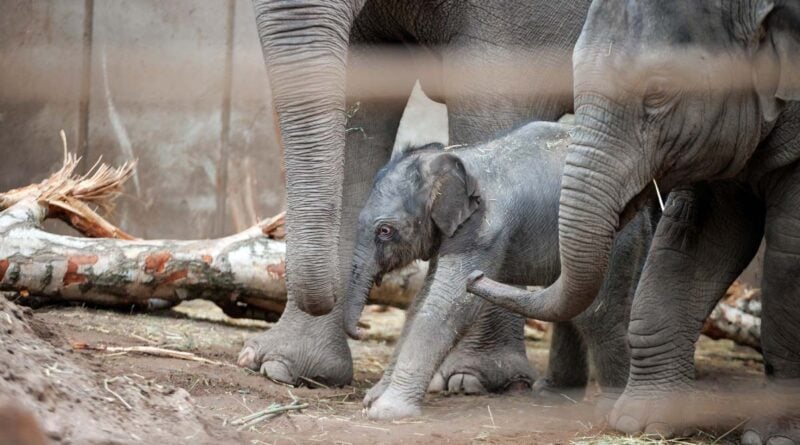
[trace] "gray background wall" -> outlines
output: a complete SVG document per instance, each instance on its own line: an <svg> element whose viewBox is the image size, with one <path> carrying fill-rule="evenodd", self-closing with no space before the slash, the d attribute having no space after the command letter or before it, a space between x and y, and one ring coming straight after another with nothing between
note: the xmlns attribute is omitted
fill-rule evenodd
<svg viewBox="0 0 800 445"><path fill-rule="evenodd" d="M58 131L65 129L71 149L84 157L84 169L100 157L114 165L135 158L139 159L138 175L129 182L113 220L130 233L147 238L189 238L214 237L235 232L284 209L282 164L273 124L268 85L250 0L2 0L0 7L0 191L38 181L60 164L62 152ZM742 277L751 284L760 285L761 255ZM409 130L420 128L407 122Z"/></svg>
<svg viewBox="0 0 800 445"><path fill-rule="evenodd" d="M58 132L64 128L71 148L83 156L88 167L99 157L112 164L138 157L138 175L129 182L114 219L127 230L141 237L197 238L233 233L283 209L284 200L280 153L275 138L267 79L249 0L133 0L3 0L0 6L0 176L0 189L4 190L39 180L60 163L61 149Z"/></svg>

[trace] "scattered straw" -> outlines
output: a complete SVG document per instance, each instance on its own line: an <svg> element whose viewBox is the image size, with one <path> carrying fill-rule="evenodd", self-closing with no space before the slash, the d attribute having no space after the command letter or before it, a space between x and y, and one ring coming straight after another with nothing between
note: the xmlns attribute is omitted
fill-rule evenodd
<svg viewBox="0 0 800 445"><path fill-rule="evenodd" d="M665 205L658 185L655 178L653 178L653 184L654 184L657 195L662 212L664 211L665 207Z"/></svg>
<svg viewBox="0 0 800 445"><path fill-rule="evenodd" d="M750 418L746 418L740 422L729 430L720 436L715 439L711 444L711 445L715 445L734 431L735 431L748 421L750 420Z"/></svg>
<svg viewBox="0 0 800 445"><path fill-rule="evenodd" d="M104 379L104 386L105 390L111 394L123 404L129 411L133 410L132 406L127 402L117 393L110 389L108 384L116 381L120 378L115 377L111 379Z"/></svg>
<svg viewBox="0 0 800 445"><path fill-rule="evenodd" d="M286 412L294 410L301 410L310 406L306 403L300 403L299 400L293 400L289 405L282 405L274 403L267 408L231 421L229 425L239 426L239 430L244 429L273 418Z"/></svg>
<svg viewBox="0 0 800 445"><path fill-rule="evenodd" d="M299 379L305 381L306 383L310 383L319 387L321 387L325 389L330 389L330 387L322 383L308 377L300 376Z"/></svg>
<svg viewBox="0 0 800 445"><path fill-rule="evenodd" d="M235 364L221 362L208 359L196 355L192 353L155 347L149 346L118 347L99 345L92 345L85 343L77 342L72 344L73 349L78 350L87 350L102 351L117 354L136 353L153 356L199 362L213 365L238 368Z"/></svg>
<svg viewBox="0 0 800 445"><path fill-rule="evenodd" d="M489 405L487 405L487 408L491 422L492 425L490 426L493 428L498 428L496 425L493 415L493 414Z"/></svg>

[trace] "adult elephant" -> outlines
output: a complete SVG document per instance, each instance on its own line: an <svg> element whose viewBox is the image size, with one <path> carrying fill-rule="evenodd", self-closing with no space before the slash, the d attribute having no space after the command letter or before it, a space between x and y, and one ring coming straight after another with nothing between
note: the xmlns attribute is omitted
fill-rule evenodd
<svg viewBox="0 0 800 445"><path fill-rule="evenodd" d="M673 189L651 248L633 308L629 336L633 357L628 385L611 416L611 424L621 430L669 433L686 420L667 400L692 388L694 343L708 311L755 252L763 232L766 236L767 249L764 263L762 345L771 394L788 395L789 406L777 402L781 397L767 399L772 411L763 408L745 428L744 443L800 444L800 419L796 410L800 395L800 261L800 19L800 2L775 0L675 1L594 1L573 56L577 126L564 172L559 219L562 275L553 286L538 293L525 293L476 276L470 290L496 303L537 318L560 320L577 314L590 303L602 281L613 237L654 179L665 189Z"/></svg>
<svg viewBox="0 0 800 445"><path fill-rule="evenodd" d="M448 106L449 144L466 144L486 140L495 134L532 120L555 120L572 109L570 53L588 11L588 1L499 0L489 3L465 0L421 0L400 2L392 0L254 0L257 24L267 67L284 150L288 200L286 269L289 300L285 312L275 327L248 341L239 356L239 365L258 370L272 379L293 384L309 379L331 385L344 385L352 380L352 362L343 327L340 303L349 270L355 236L355 222L378 169L388 161L405 102L417 77L428 94ZM456 358L453 373L460 369Z"/></svg>

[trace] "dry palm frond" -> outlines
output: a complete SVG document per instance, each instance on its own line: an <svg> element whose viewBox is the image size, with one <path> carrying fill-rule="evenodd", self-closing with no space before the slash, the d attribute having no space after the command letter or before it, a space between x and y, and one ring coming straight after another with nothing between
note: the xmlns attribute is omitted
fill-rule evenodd
<svg viewBox="0 0 800 445"><path fill-rule="evenodd" d="M98 208L108 215L113 211L114 201L121 193L124 182L133 175L136 165L136 161L127 162L116 168L104 164L99 161L84 175L76 175L75 171L82 159L68 151L64 130L60 132L64 151L64 159L60 169L41 182L0 194L0 209L5 209L25 199L34 199L46 206L50 217L58 217L89 237L109 237L127 239L133 238L98 215L93 208Z"/></svg>
<svg viewBox="0 0 800 445"><path fill-rule="evenodd" d="M122 166L114 168L102 163L100 158L85 175L79 176L74 173L81 160L73 153L68 152L65 136L62 129L61 135L64 148L64 158L62 166L58 171L39 184L40 192L39 199L48 202L65 198L72 198L86 203L95 205L106 213L110 213L113 209L114 200L121 194L122 185L134 173L136 161L126 162Z"/></svg>

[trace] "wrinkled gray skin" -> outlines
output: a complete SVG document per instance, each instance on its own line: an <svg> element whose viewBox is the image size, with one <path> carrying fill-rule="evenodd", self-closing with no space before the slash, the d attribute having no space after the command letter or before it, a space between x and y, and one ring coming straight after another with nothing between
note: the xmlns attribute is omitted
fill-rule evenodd
<svg viewBox="0 0 800 445"><path fill-rule="evenodd" d="M342 311L335 299L343 295L347 276L352 254L357 216L364 203L376 172L388 161L403 108L419 72L408 50L421 48L431 56L422 85L428 95L447 104L450 144L471 143L492 138L496 133L533 120L555 120L571 109L570 54L588 9L588 1L499 0L488 3L472 1L318 0L254 0L256 18L282 135L287 181L287 272L289 303L277 326L247 342L239 356L239 364L259 371L278 381L295 384L304 383L303 376L330 385L345 385L352 380L352 361L342 325ZM387 73L355 78L354 73L381 66L379 57L387 53L382 44L392 44L394 55L409 60ZM497 68L525 60L538 63L533 71L513 70L501 76ZM469 63L469 76L448 49L460 49ZM542 77L547 71L563 73L555 79ZM460 366L456 357L448 361L456 372ZM357 104L359 109L348 119L345 113ZM549 52L543 58L541 48Z"/></svg>
<svg viewBox="0 0 800 445"><path fill-rule="evenodd" d="M468 341L476 329L499 333L511 328L515 336L521 338L524 319L465 292L468 273L479 267L490 277L518 285L550 285L559 275L557 216L562 168L569 138L567 125L536 121L489 143L447 150L438 144L396 152L387 166L378 173L373 189L359 218L357 239L345 309L345 328L352 337L359 337L357 323L373 283L385 274L419 259L429 260L431 265L423 290L415 300L413 317L396 349L393 361L380 381L365 398L369 418L392 419L419 414L426 387L451 349L459 342ZM653 212L643 212L619 235L612 260L614 274L607 280L593 306L572 321L555 325L548 376L536 385L553 393L576 387L582 391L587 379L587 349L592 359L599 383L608 394L619 395L628 377L629 353L626 335L630 304L655 226ZM534 374L526 361L523 342L508 343L505 334L481 341L483 350L509 350L508 357L496 363L478 364L477 372L495 372L503 377L487 379L502 382L529 378ZM492 325L483 325L487 312L499 312Z"/></svg>
<svg viewBox="0 0 800 445"><path fill-rule="evenodd" d="M542 314L556 320L587 307L601 282L614 234L651 179L656 178L664 189L673 189L652 246L633 307L629 336L632 349L631 379L611 415L611 425L625 432L647 431L671 434L694 420L681 417L686 409L664 401L688 392L694 376L693 347L706 314L754 253L763 232L767 243L764 266L762 344L770 391L789 398L789 406L780 406L777 401L760 412L744 428L743 443L799 444L800 436L800 323L800 189L800 2L756 0L732 1L594 1L574 54L576 129L564 173L559 219L562 273L557 286L535 295L497 287L482 278L469 288L493 301L534 316Z"/></svg>

